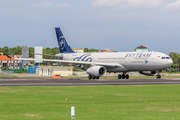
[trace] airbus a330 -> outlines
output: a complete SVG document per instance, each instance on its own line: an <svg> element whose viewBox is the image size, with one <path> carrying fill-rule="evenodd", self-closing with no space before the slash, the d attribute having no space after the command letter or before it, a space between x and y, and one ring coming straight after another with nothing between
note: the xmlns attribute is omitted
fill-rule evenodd
<svg viewBox="0 0 180 120"><path fill-rule="evenodd" d="M61 53L56 55L56 58L62 58L60 59L54 59L56 60L50 59L39 59L37 60L44 61L49 61L56 62L69 63L73 66L79 69L86 70L89 79L99 79L99 77L105 75L107 71L108 73L112 72L116 73L118 72L122 72L122 74L118 74L118 79L129 79L129 75L127 73L131 71L139 71L139 73L146 75L156 75L156 78L161 78L160 71L170 67L173 63L171 57L166 54L159 52L119 52L91 53L76 53L72 50L67 41L60 28L55 28L58 43L60 52ZM36 60L38 59L22 58L20 59L25 60Z"/></svg>

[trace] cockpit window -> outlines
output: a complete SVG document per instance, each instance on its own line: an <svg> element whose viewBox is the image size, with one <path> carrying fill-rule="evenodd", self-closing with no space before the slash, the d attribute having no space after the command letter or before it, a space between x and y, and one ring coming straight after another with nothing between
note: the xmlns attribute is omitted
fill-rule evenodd
<svg viewBox="0 0 180 120"><path fill-rule="evenodd" d="M163 57L160 59L171 59L168 57Z"/></svg>

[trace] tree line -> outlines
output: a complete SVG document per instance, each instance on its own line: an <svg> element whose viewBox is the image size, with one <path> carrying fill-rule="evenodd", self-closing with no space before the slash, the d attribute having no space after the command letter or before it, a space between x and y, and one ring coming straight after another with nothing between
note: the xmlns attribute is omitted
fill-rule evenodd
<svg viewBox="0 0 180 120"><path fill-rule="evenodd" d="M10 48L6 46L2 48L0 46L0 52L3 52L4 55L14 56L15 55L22 55L22 49L23 45L22 47L20 46L15 47L11 48ZM50 48L48 47L43 49L43 54L52 55L54 55L60 53L59 49L58 47ZM34 58L34 47L29 47L29 56L30 58ZM84 48L84 52L98 52L98 49L95 49L91 48L93 49ZM54 59L53 56L45 56L42 58L50 59Z"/></svg>
<svg viewBox="0 0 180 120"><path fill-rule="evenodd" d="M179 71L180 67L179 69L180 65L180 54L176 52L172 52L168 53L171 55L173 61L173 65L171 67L171 71Z"/></svg>
<svg viewBox="0 0 180 120"><path fill-rule="evenodd" d="M0 46L0 52L3 52L4 55L12 56L17 55L22 55L22 49L23 45L22 47L20 46L15 47L11 48L10 48L7 46L6 46L2 48ZM48 47L43 49L43 54L45 54L43 57L43 59L55 59L55 56L53 56L57 54L60 53L60 52L58 47L50 48ZM29 47L29 58L34 58L34 47ZM98 52L98 49L92 49L84 48L84 52ZM46 64L50 64L53 62L42 62ZM48 56L48 55L52 55L52 56Z"/></svg>
<svg viewBox="0 0 180 120"><path fill-rule="evenodd" d="M15 47L11 48L10 48L6 46L2 48L0 46L0 52L3 52L4 55L12 56L17 55L22 55L22 47L20 46ZM53 56L47 56L50 55L54 55L60 53L59 49L58 47L50 48L48 47L43 49L43 54L47 54L48 55L44 55L43 58L44 59L55 59L55 57ZM179 70L180 62L180 54L176 52L171 52L168 54L170 54L173 60L173 65L171 66L171 70L174 71ZM29 47L29 56L30 58L34 58L34 47ZM84 52L98 52L98 49L92 49L94 48L89 49L85 47L84 50Z"/></svg>

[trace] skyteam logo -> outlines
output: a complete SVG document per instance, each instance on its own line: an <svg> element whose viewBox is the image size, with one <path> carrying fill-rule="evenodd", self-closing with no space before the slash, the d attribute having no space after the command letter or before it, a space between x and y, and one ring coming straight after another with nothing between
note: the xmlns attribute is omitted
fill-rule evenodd
<svg viewBox="0 0 180 120"><path fill-rule="evenodd" d="M148 64L148 62L149 61L145 60L145 64Z"/></svg>
<svg viewBox="0 0 180 120"><path fill-rule="evenodd" d="M82 56L74 58L73 61L79 61L92 62L91 54L83 54Z"/></svg>
<svg viewBox="0 0 180 120"><path fill-rule="evenodd" d="M65 47L65 38L66 37L62 36L60 37L59 38L59 47L62 51Z"/></svg>

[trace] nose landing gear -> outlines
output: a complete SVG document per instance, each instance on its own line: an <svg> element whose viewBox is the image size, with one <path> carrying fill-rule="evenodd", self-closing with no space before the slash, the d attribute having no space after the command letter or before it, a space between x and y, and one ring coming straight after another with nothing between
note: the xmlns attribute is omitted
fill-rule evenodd
<svg viewBox="0 0 180 120"><path fill-rule="evenodd" d="M160 79L161 77L162 76L158 74L157 76L156 74L156 79Z"/></svg>
<svg viewBox="0 0 180 120"><path fill-rule="evenodd" d="M160 71L157 71L156 79L161 79Z"/></svg>

